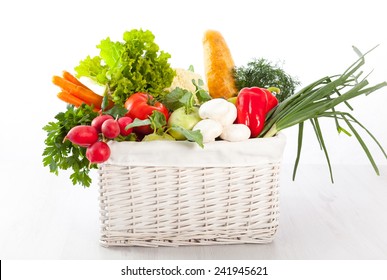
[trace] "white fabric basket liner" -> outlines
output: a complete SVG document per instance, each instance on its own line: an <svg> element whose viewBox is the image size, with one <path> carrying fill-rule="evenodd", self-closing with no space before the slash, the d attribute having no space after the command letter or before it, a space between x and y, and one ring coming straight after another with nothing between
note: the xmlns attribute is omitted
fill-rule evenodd
<svg viewBox="0 0 387 280"><path fill-rule="evenodd" d="M138 142L130 141L120 142L110 141L111 155L106 164L122 166L161 166L200 167L204 166L209 167L235 167L252 166L281 161L286 141L285 136L281 133L276 136L268 138L257 138L239 142L217 141L205 144L203 149L196 143L185 141L160 141Z"/></svg>

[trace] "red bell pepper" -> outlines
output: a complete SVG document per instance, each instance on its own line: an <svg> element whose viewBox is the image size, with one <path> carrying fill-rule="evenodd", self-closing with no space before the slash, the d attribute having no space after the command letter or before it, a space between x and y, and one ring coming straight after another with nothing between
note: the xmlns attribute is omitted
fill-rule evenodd
<svg viewBox="0 0 387 280"><path fill-rule="evenodd" d="M254 87L250 88L244 88L240 91L238 95L236 104L237 110L237 123L243 124L247 125L250 129L251 133L251 138L257 137L263 129L266 116L266 114L278 104L278 99L268 90L263 88Z"/></svg>
<svg viewBox="0 0 387 280"><path fill-rule="evenodd" d="M131 95L125 102L125 108L129 111L126 115L134 120L136 118L142 120L146 119L156 110L164 114L166 121L168 121L169 115L168 109L161 103L157 101L150 95L146 93L140 93L140 92ZM145 126L135 127L134 130L137 133L143 136L149 134L153 132L149 124Z"/></svg>
<svg viewBox="0 0 387 280"><path fill-rule="evenodd" d="M270 89L260 88L266 93L267 99L266 115L270 110L271 110L279 104L278 100L274 94L270 91L268 90ZM253 87L252 89L254 89Z"/></svg>

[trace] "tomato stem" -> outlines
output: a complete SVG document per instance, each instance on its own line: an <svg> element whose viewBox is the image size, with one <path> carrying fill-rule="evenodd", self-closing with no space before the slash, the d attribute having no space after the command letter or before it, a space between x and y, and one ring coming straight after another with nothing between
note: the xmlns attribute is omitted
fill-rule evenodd
<svg viewBox="0 0 387 280"><path fill-rule="evenodd" d="M156 101L153 97L152 99L152 97L148 92L146 93L147 97L147 102L145 102L149 105L154 106Z"/></svg>

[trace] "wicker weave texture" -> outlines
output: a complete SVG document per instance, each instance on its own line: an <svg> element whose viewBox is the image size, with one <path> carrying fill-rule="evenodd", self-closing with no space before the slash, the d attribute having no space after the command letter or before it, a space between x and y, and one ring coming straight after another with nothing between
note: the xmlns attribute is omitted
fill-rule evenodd
<svg viewBox="0 0 387 280"><path fill-rule="evenodd" d="M180 167L125 166L109 164L99 165L100 206L101 230L101 245L106 246L168 246L256 243L267 243L272 241L277 230L279 214L278 196L280 161L256 166L238 167Z"/></svg>

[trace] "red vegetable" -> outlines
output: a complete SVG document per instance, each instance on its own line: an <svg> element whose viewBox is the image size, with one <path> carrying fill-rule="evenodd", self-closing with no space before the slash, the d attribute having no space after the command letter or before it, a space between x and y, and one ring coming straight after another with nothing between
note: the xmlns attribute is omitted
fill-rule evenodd
<svg viewBox="0 0 387 280"><path fill-rule="evenodd" d="M113 119L109 119L104 121L101 127L101 130L104 136L108 138L113 139L117 137L120 133L120 129L119 125L117 121Z"/></svg>
<svg viewBox="0 0 387 280"><path fill-rule="evenodd" d="M250 137L254 138L258 136L264 127L265 118L267 113L275 107L278 103L277 98L268 90L263 88L253 87L251 88L244 88L239 92L236 105L237 107L237 123L243 124L247 125L250 129L251 133Z"/></svg>
<svg viewBox="0 0 387 280"><path fill-rule="evenodd" d="M144 120L148 118L152 113L152 112L156 110L163 113L168 122L169 114L168 110L161 102L155 101L153 97L148 94L144 93L135 93L129 97L125 103L125 107L129 112L125 115L133 119L138 118L136 119ZM143 135L149 134L153 132L149 124L145 126L135 127L134 129L136 133Z"/></svg>
<svg viewBox="0 0 387 280"><path fill-rule="evenodd" d="M279 104L278 100L274 94L270 91L269 90L264 88L259 88L262 90L266 93L267 99L266 114L271 110ZM257 89L253 87L254 88L250 88L254 91Z"/></svg>
<svg viewBox="0 0 387 280"><path fill-rule="evenodd" d="M94 144L87 148L86 153L86 157L90 162L91 163L102 163L108 160L110 156L111 152L109 147L105 142L99 141L94 143Z"/></svg>
<svg viewBox="0 0 387 280"><path fill-rule="evenodd" d="M72 128L65 137L63 141L69 140L70 141L74 144L84 147L88 147L98 141L98 133L95 127L91 126L84 125L80 125Z"/></svg>
<svg viewBox="0 0 387 280"><path fill-rule="evenodd" d="M127 125L131 124L133 122L132 118L128 117L122 117L117 120L117 121L119 125L120 129L120 134L123 136L127 136L132 133L133 129L131 128L130 128L127 130L125 129Z"/></svg>
<svg viewBox="0 0 387 280"><path fill-rule="evenodd" d="M100 132L101 134L101 129L102 125L106 120L111 119L115 119L110 115L100 115L93 119L91 123L91 126L95 127L99 134Z"/></svg>

